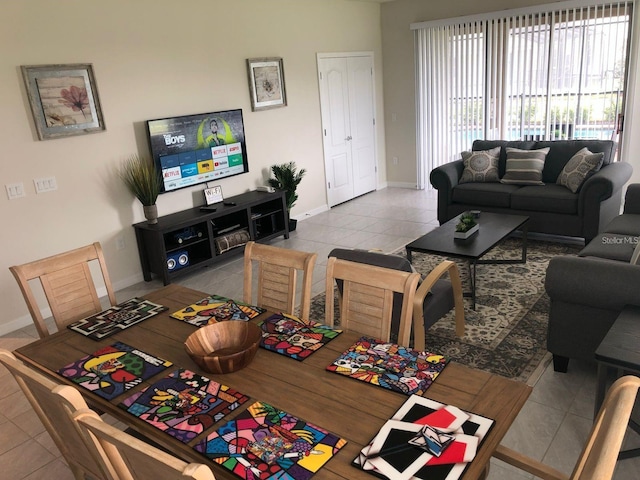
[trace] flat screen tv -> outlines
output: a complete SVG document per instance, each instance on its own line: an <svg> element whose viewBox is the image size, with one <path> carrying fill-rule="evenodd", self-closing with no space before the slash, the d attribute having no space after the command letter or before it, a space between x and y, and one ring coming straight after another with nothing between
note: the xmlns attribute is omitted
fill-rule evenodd
<svg viewBox="0 0 640 480"><path fill-rule="evenodd" d="M162 192L167 192L231 176L249 172L245 138L242 109L231 110L152 120L146 121L151 154L156 165L161 172L163 181Z"/></svg>

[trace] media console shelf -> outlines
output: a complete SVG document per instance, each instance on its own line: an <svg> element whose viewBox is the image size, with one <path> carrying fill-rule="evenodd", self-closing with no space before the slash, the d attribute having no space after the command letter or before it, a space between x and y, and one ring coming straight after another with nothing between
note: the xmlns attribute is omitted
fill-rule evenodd
<svg viewBox="0 0 640 480"><path fill-rule="evenodd" d="M137 242L144 280L151 281L152 273L161 277L165 285L169 284L173 278L194 270L217 262L243 251L243 247L247 240L265 242L281 235L289 239L288 220L285 191L278 191L274 193L251 191L224 200L236 205L225 205L221 202L212 206L216 211L203 211L198 207L159 217L157 224L150 225L146 221L134 224Z"/></svg>

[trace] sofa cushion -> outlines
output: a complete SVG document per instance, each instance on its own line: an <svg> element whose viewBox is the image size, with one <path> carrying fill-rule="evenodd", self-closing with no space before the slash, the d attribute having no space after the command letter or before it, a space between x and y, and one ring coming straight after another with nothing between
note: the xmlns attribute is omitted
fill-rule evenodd
<svg viewBox="0 0 640 480"><path fill-rule="evenodd" d="M473 182L475 183L469 183L459 184L453 188L452 195L452 202L472 205L480 207L499 207L508 208L510 205L510 198L512 193L520 188L519 186L490 182L486 183Z"/></svg>
<svg viewBox="0 0 640 480"><path fill-rule="evenodd" d="M586 179L588 178L601 168L603 161L604 153L593 153L584 147L574 155L564 167L556 182L557 184L565 186L573 193L577 193Z"/></svg>
<svg viewBox="0 0 640 480"><path fill-rule="evenodd" d="M580 251L578 255L584 257L594 257L611 260L615 260L625 262L630 262L637 242L637 237L633 236L613 233L603 233L591 240L585 248Z"/></svg>
<svg viewBox="0 0 640 480"><path fill-rule="evenodd" d="M537 150L523 150L515 148L506 147L507 159L505 175L502 177L501 182L506 184L527 185L542 185L542 172L544 167L546 155L549 153L549 147Z"/></svg>
<svg viewBox="0 0 640 480"><path fill-rule="evenodd" d="M500 182L498 167L498 162L500 151L500 147L496 147L492 149L484 151L466 151L461 153L463 161L464 167L459 183L478 182Z"/></svg>
<svg viewBox="0 0 640 480"><path fill-rule="evenodd" d="M614 217L605 227L603 231L606 233L613 233L636 236L640 236L640 214L627 214L625 213Z"/></svg>
<svg viewBox="0 0 640 480"><path fill-rule="evenodd" d="M547 185L523 186L511 194L511 208L516 210L535 211L565 214L576 214L578 210L578 195L571 192L563 186L552 184L545 184Z"/></svg>
<svg viewBox="0 0 640 480"><path fill-rule="evenodd" d="M540 141L536 142L533 148L537 149L547 147L551 148L546 158L543 173L543 183L555 183L560 173L568 161L580 150L585 147L594 153L603 153L603 165L607 165L613 161L615 150L615 142L608 140L557 140L553 141Z"/></svg>

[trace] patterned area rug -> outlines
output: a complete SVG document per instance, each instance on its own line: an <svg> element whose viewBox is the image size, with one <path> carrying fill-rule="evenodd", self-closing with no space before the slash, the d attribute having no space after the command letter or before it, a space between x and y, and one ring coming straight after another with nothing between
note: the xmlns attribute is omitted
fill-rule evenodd
<svg viewBox="0 0 640 480"><path fill-rule="evenodd" d="M432 352L446 355L459 363L517 380L533 384L539 376L542 367L548 363L550 356L546 349L546 339L549 305L549 300L544 289L545 272L550 259L557 255L575 255L582 247L575 245L528 240L527 264L494 264L478 265L476 275L476 311L472 309L471 299L465 297L466 331L462 338L456 337L453 311L441 319L426 332L426 349ZM521 239L509 238L486 255L483 259L517 259L521 257ZM416 269L423 277L445 258L428 254L413 253L413 263ZM324 318L324 294L313 298L311 318ZM469 290L469 267L463 261L457 261L465 292ZM404 255L404 250L395 253Z"/></svg>

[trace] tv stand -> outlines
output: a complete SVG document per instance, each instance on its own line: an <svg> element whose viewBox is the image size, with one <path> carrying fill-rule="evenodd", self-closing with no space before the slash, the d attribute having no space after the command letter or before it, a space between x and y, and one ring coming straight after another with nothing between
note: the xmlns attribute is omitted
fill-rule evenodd
<svg viewBox="0 0 640 480"><path fill-rule="evenodd" d="M266 242L281 235L289 239L288 219L285 192L278 189L275 193L252 191L229 198L210 206L214 209L206 210L197 207L160 217L157 224L149 224L145 221L133 225L135 232L144 280L151 281L153 273L160 276L166 286L178 276L191 272L198 268L211 265L244 251L246 241Z"/></svg>

